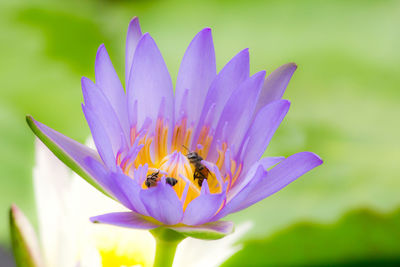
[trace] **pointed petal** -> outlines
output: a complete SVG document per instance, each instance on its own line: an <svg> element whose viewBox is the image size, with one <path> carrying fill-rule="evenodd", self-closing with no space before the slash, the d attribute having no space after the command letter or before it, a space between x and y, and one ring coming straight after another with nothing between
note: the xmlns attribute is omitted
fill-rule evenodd
<svg viewBox="0 0 400 267"><path fill-rule="evenodd" d="M147 210L149 215L159 221L168 225L173 225L178 223L181 221L183 214L183 209L182 204L177 195L170 185L160 182L156 187L141 191L140 195L141 199L145 206Z"/></svg>
<svg viewBox="0 0 400 267"><path fill-rule="evenodd" d="M267 176L251 193L251 197L246 200L247 203L243 206L248 206L253 204L277 192L304 174L316 167L322 164L323 162L319 156L311 152L301 152L291 156L284 160L279 164L268 172Z"/></svg>
<svg viewBox="0 0 400 267"><path fill-rule="evenodd" d="M15 260L17 266L36 267L43 266L43 261L42 256L40 250L40 246L38 242L37 238L32 226L24 214L20 211L16 205L12 205L10 211L9 217L10 223L10 227L12 246Z"/></svg>
<svg viewBox="0 0 400 267"><path fill-rule="evenodd" d="M242 147L241 155L243 155L242 162L243 160L243 171L245 174L249 167L256 161L261 158L267 147L270 141L276 130L279 126L288 111L290 106L290 102L286 100L278 100L262 108L256 116L254 120L245 137L243 142L246 142L246 145Z"/></svg>
<svg viewBox="0 0 400 267"><path fill-rule="evenodd" d="M286 158L284 157L266 157L261 159L257 162L263 166L264 170L267 170L275 165L279 163Z"/></svg>
<svg viewBox="0 0 400 267"><path fill-rule="evenodd" d="M188 205L185 211L184 216L181 223L188 225L196 225L203 224L209 221L213 217L220 207L225 197L225 194L203 194L191 201Z"/></svg>
<svg viewBox="0 0 400 267"><path fill-rule="evenodd" d="M213 81L207 94L198 125L197 132L194 139L196 142L202 126L205 122L208 111L215 105L215 107L212 112L211 121L207 122L211 128L215 128L228 99L242 82L249 77L249 54L248 49L244 49L235 56L226 64Z"/></svg>
<svg viewBox="0 0 400 267"><path fill-rule="evenodd" d="M117 212L113 213L110 213L89 218L93 223L97 223L108 224L123 227L138 229L153 229L159 227L161 224L151 221L145 217L137 213L133 212Z"/></svg>
<svg viewBox="0 0 400 267"><path fill-rule="evenodd" d="M149 215L140 197L140 193L142 189L140 185L136 181L129 177L123 174L113 173L110 178L110 180L115 181L116 184L118 184L121 190L124 194L130 203L133 209L134 210L141 214L148 216Z"/></svg>
<svg viewBox="0 0 400 267"><path fill-rule="evenodd" d="M217 141L226 142L230 147L234 149L233 154L234 156L240 147L232 147L233 144L241 144L243 138L250 124L254 108L254 104L257 99L265 74L264 70L253 75L240 85L232 94L224 108L216 130L216 134L210 151L210 155L208 159L212 161L217 159L217 151L216 147Z"/></svg>
<svg viewBox="0 0 400 267"><path fill-rule="evenodd" d="M95 65L95 71L96 85L100 88L118 117L119 120L122 126L127 132L129 129L128 118L127 113L128 115L127 103L124 90L119 78L113 66L106 49L103 43L99 48L97 53Z"/></svg>
<svg viewBox="0 0 400 267"><path fill-rule="evenodd" d="M128 27L126 43L125 58L125 84L127 88L129 86L128 85L134 54L138 43L142 35L138 17L134 17L130 22Z"/></svg>
<svg viewBox="0 0 400 267"><path fill-rule="evenodd" d="M137 100L138 120L138 124L142 125L146 117L150 118L154 127L155 123L157 120L158 110L163 98L165 99L164 117L169 119L171 123L173 119L173 91L172 82L168 70L160 52L156 44L150 35L146 33L141 38L137 46L133 60L129 83L127 91L128 99L128 105L131 106L130 110L134 110L135 101Z"/></svg>
<svg viewBox="0 0 400 267"><path fill-rule="evenodd" d="M98 87L89 79L84 76L81 81L82 85L82 89L85 105L86 107L91 109L103 127L107 134L111 143L113 150L115 156L121 148L126 146L128 131L127 133L128 128L124 131L119 119L113 108L108 100ZM127 114L125 111L125 115Z"/></svg>
<svg viewBox="0 0 400 267"><path fill-rule="evenodd" d="M100 161L99 155L96 151L85 146L65 136L41 123L35 120L31 116L27 116L26 119L28 124L34 133L56 156L70 168L83 178L89 183L100 191L109 196L95 180L93 172L87 165L84 160L89 157L94 159Z"/></svg>
<svg viewBox="0 0 400 267"><path fill-rule="evenodd" d="M96 115L89 107L82 105L82 109L92 134L92 136L98 152L105 165L111 170L116 171L116 162L115 157L116 153L114 153L111 142L100 120Z"/></svg>
<svg viewBox="0 0 400 267"><path fill-rule="evenodd" d="M95 174L95 179L99 185L119 202L127 208L131 210L147 216L148 214L140 198L140 194L141 188L137 182L131 178L121 173L107 172L101 164L97 161L91 158L86 158L85 163L92 169Z"/></svg>
<svg viewBox="0 0 400 267"><path fill-rule="evenodd" d="M199 239L208 240L214 240L222 238L229 234L231 234L234 230L234 224L229 221L217 221L215 222L211 222L204 224L196 226L169 226L168 228L178 232L186 236Z"/></svg>
<svg viewBox="0 0 400 267"><path fill-rule="evenodd" d="M185 90L189 89L188 101L188 105L190 108L190 113L188 113L188 120L189 124L198 121L202 107L210 85L216 74L216 67L214 47L212 38L211 29L207 28L199 32L193 39L188 47L182 60L177 78L175 94L175 107L181 107ZM175 117L178 118L179 110L175 109Z"/></svg>
<svg viewBox="0 0 400 267"><path fill-rule="evenodd" d="M260 93L260 96L257 102L255 112L257 112L266 105L274 101L281 99L290 80L297 67L296 63L289 63L279 67L268 76L265 81L262 89Z"/></svg>
<svg viewBox="0 0 400 267"><path fill-rule="evenodd" d="M252 165L249 169L249 170L244 173L246 174L237 178L241 180L237 180L234 185L227 193L227 202L229 203L237 194L260 174L259 172L262 170L266 171L264 167L260 162L261 161L258 161Z"/></svg>
<svg viewBox="0 0 400 267"><path fill-rule="evenodd" d="M226 206L222 208L218 214L212 220L218 220L226 216L231 213L238 211L242 204L246 202L247 198L254 188L258 186L262 179L266 176L266 172L260 164L255 164L257 165L253 166L247 175L245 181L233 190L228 198Z"/></svg>
<svg viewBox="0 0 400 267"><path fill-rule="evenodd" d="M96 181L106 192L123 205L129 209L136 211L131 202L129 198L125 193L116 177L118 173L109 172L104 168L102 164L92 158L88 157L84 161L87 166L91 169L94 175L94 178Z"/></svg>
<svg viewBox="0 0 400 267"><path fill-rule="evenodd" d="M301 152L288 157L279 164L268 172L265 172L261 165L252 181L238 193L216 217L217 220L230 213L236 212L248 207L260 201L277 192L304 174L316 167L322 164L322 160L315 154L310 152Z"/></svg>

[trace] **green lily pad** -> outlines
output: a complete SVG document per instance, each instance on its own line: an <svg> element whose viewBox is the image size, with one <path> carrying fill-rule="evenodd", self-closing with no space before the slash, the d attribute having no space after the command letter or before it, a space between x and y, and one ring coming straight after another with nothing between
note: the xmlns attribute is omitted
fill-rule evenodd
<svg viewBox="0 0 400 267"><path fill-rule="evenodd" d="M381 214L368 210L357 210L347 214L334 224L320 224L309 222L303 222L281 231L265 239L253 240L245 242L244 248L224 263L223 267L234 266L397 266L400 262L400 209L392 213Z"/></svg>

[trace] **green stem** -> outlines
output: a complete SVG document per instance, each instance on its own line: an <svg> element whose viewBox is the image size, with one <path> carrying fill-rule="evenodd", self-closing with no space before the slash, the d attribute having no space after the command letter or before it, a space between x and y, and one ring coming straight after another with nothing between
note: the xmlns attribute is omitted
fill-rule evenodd
<svg viewBox="0 0 400 267"><path fill-rule="evenodd" d="M173 263L174 258L177 246L185 237L181 234L169 229L165 228L158 228L150 231L155 238L156 242L156 252L153 267L171 267Z"/></svg>
<svg viewBox="0 0 400 267"><path fill-rule="evenodd" d="M153 267L167 267L172 266L177 246L180 242L166 242L161 240L157 240L156 243L156 251L154 263Z"/></svg>

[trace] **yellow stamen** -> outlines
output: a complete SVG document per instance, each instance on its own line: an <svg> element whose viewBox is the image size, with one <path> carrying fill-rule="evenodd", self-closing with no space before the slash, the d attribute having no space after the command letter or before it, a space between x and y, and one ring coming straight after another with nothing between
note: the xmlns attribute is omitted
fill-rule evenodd
<svg viewBox="0 0 400 267"><path fill-rule="evenodd" d="M202 153L200 155L204 158L206 158L208 154L212 140L213 140L213 137L209 135L207 136L202 149Z"/></svg>
<svg viewBox="0 0 400 267"><path fill-rule="evenodd" d="M162 139L161 143L162 141L161 150L161 157L165 157L168 153L168 142L167 144L168 140L168 127L164 127L163 130L162 135Z"/></svg>
<svg viewBox="0 0 400 267"><path fill-rule="evenodd" d="M167 173L167 177L172 177L178 180L178 183L174 187L175 190L179 198L181 198L185 187L186 182L181 178L181 175L185 177L193 177L193 172L190 166L190 164L186 156L179 152L175 152L167 156L161 161L159 169ZM197 192L193 192L193 188L189 189L188 195L196 193Z"/></svg>
<svg viewBox="0 0 400 267"><path fill-rule="evenodd" d="M121 153L119 152L118 151L116 159L117 165L120 165L121 163Z"/></svg>
<svg viewBox="0 0 400 267"><path fill-rule="evenodd" d="M167 144L168 130L168 126L163 123L165 122L161 119L158 119L155 131L156 135L155 136L156 143L155 141L155 162L156 166L157 164L161 159L167 155Z"/></svg>
<svg viewBox="0 0 400 267"><path fill-rule="evenodd" d="M131 147L133 145L136 138L136 133L137 135L136 128L137 127L131 127L130 130L130 143Z"/></svg>
<svg viewBox="0 0 400 267"><path fill-rule="evenodd" d="M227 149L227 145L225 141L222 145L222 149L220 150L218 150L218 155L219 155L218 159L216 163L217 167L221 170L225 161L225 156Z"/></svg>
<svg viewBox="0 0 400 267"><path fill-rule="evenodd" d="M184 139L183 144L185 147L189 147L189 143L191 139L193 129L192 131L192 128L190 128L186 131Z"/></svg>
<svg viewBox="0 0 400 267"><path fill-rule="evenodd" d="M233 175L232 181L231 184L231 188L234 185L237 179L241 173L242 169L242 164L239 164L238 168L236 168L232 171Z"/></svg>

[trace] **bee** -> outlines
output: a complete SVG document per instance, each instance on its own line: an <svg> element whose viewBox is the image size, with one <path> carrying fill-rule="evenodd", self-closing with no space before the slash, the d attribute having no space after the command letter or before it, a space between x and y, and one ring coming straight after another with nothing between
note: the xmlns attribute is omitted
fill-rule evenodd
<svg viewBox="0 0 400 267"><path fill-rule="evenodd" d="M156 186L159 179L158 174L159 176L159 171L155 172L154 172L150 174L146 177L145 184L148 188Z"/></svg>
<svg viewBox="0 0 400 267"><path fill-rule="evenodd" d="M207 167L206 167L201 163L196 163L195 166L195 171L193 177L194 180L198 179L198 185L201 187L203 183L204 180L207 179L210 172Z"/></svg>
<svg viewBox="0 0 400 267"><path fill-rule="evenodd" d="M210 172L208 168L203 164L201 162L203 159L198 153L193 151L194 152L189 151L189 149L184 146L183 147L189 152L186 156L190 163L194 165L195 169L193 177L194 182L197 178L198 180L198 184L201 188L204 180L207 179Z"/></svg>
<svg viewBox="0 0 400 267"><path fill-rule="evenodd" d="M166 183L172 186L172 187L178 183L178 180L174 178L170 177L166 177Z"/></svg>
<svg viewBox="0 0 400 267"><path fill-rule="evenodd" d="M160 180L159 175L160 171L159 170L156 172L154 172L150 174L146 177L145 184L148 188L156 186L158 181ZM174 178L170 177L166 177L166 183L173 187L175 185L178 183L178 180Z"/></svg>

